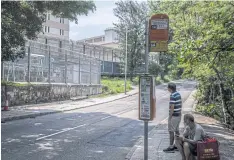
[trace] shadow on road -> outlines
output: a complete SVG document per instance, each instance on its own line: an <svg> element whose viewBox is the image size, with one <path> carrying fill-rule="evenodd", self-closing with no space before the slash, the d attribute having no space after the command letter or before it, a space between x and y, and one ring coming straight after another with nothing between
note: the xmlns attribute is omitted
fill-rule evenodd
<svg viewBox="0 0 234 160"><path fill-rule="evenodd" d="M74 113L66 113L47 116L42 116L34 119L30 119L30 122L26 120L21 120L12 122L8 122L2 126L2 159L20 160L23 159L74 159L90 159L104 159L108 160L113 159L124 159L130 149L141 136L143 136L143 122L134 119L126 118L131 111L109 114L101 112L80 113L78 111ZM150 125L149 128L150 131L154 126ZM8 127L7 123L12 123Z"/></svg>

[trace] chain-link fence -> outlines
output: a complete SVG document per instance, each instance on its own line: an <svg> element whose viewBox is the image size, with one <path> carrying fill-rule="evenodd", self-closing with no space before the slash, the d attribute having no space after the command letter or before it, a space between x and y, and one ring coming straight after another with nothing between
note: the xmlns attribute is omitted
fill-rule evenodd
<svg viewBox="0 0 234 160"><path fill-rule="evenodd" d="M36 82L59 83L87 84L100 84L101 72L101 63L100 59L87 54L83 54L83 51L73 50L69 50L53 46L40 43L33 41L29 41L26 45L26 53L24 58L19 60L15 62L4 62L2 65L2 79L7 81L20 82Z"/></svg>
<svg viewBox="0 0 234 160"><path fill-rule="evenodd" d="M109 75L115 74L119 74L123 72L124 71L123 67L121 67L120 63L124 61L123 58L123 56L121 56L121 52L120 50L106 47L95 45L84 43L78 42L76 43L72 43L71 46L71 50L87 55L97 58L101 60L101 73L104 74L111 74Z"/></svg>

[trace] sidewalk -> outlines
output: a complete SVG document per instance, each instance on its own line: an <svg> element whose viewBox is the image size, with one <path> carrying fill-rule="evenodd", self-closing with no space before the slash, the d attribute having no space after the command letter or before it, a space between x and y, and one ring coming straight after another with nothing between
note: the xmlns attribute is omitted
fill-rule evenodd
<svg viewBox="0 0 234 160"><path fill-rule="evenodd" d="M184 106L183 110L183 114L188 113L193 113L195 118L195 121L203 126L203 127L208 134L215 137L219 140L220 144L220 152L221 160L233 160L234 158L234 131L233 131L223 128L219 122L211 118L203 116L203 115L196 113L194 113L193 112L193 107L195 103L195 101L192 93L187 100L183 105ZM178 151L173 153L164 153L163 150L169 146L169 134L167 128L167 120L164 120L149 133L148 148L148 159L151 160L180 160L182 159ZM143 160L144 158L144 145L143 138L139 140L126 157L126 159L131 160ZM180 130L182 133L183 129L183 116L182 118L182 122L180 125Z"/></svg>
<svg viewBox="0 0 234 160"><path fill-rule="evenodd" d="M77 101L66 101L49 103L41 104L37 104L21 106L10 107L9 109L11 110L7 111L2 111L1 114L1 122L3 123L9 121L21 119L30 118L35 118L35 117L44 115L57 113L67 111L69 111L82 108L89 107L96 105L110 102L128 97L134 95L138 93L138 87L137 87L132 90L126 93L128 94L126 95L123 93L120 94L107 97L97 98L91 98L83 100Z"/></svg>

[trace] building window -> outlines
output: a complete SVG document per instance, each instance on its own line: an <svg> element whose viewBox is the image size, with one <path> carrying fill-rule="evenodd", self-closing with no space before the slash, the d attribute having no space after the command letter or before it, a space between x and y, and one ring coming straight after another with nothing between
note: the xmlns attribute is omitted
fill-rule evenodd
<svg viewBox="0 0 234 160"><path fill-rule="evenodd" d="M49 33L50 31L50 27L46 26L45 27L45 32Z"/></svg>
<svg viewBox="0 0 234 160"><path fill-rule="evenodd" d="M102 42L102 37L98 38L96 38L95 37L94 42Z"/></svg>
<svg viewBox="0 0 234 160"><path fill-rule="evenodd" d="M50 20L50 13L48 13L47 16L47 20Z"/></svg>
<svg viewBox="0 0 234 160"><path fill-rule="evenodd" d="M59 48L62 48L62 41L59 41Z"/></svg>
<svg viewBox="0 0 234 160"><path fill-rule="evenodd" d="M64 25L64 18L60 18L60 23L63 23Z"/></svg>
<svg viewBox="0 0 234 160"><path fill-rule="evenodd" d="M64 30L60 29L60 35L64 35Z"/></svg>

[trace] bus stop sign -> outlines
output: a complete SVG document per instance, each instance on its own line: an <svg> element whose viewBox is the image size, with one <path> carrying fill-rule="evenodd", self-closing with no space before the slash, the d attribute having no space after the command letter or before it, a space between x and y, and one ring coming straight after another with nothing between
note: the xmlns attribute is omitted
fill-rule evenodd
<svg viewBox="0 0 234 160"><path fill-rule="evenodd" d="M150 121L154 119L155 117L155 111L156 113L155 104L155 85L153 76L141 76L139 80L139 119L141 120Z"/></svg>
<svg viewBox="0 0 234 160"><path fill-rule="evenodd" d="M158 52L167 51L168 49L169 31L169 17L165 14L154 14L149 21L149 30L150 48L150 52Z"/></svg>

